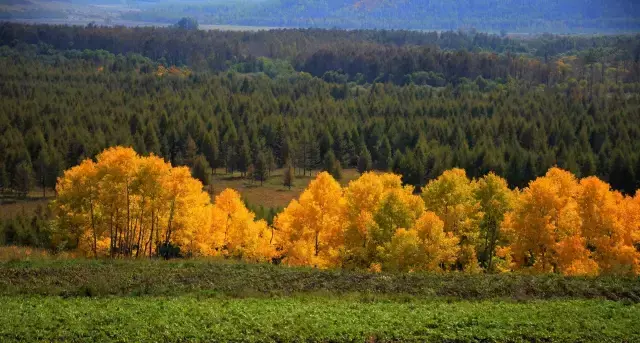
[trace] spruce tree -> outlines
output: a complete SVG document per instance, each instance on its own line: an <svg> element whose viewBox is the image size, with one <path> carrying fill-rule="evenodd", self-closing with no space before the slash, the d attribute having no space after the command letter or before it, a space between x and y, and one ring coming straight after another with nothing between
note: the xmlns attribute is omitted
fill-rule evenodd
<svg viewBox="0 0 640 343"><path fill-rule="evenodd" d="M197 147L196 143L190 135L189 135L185 144L184 163L189 166L193 168L194 164L197 152Z"/></svg>
<svg viewBox="0 0 640 343"><path fill-rule="evenodd" d="M192 173L193 177L199 180L206 186L210 184L210 167L208 162L204 155L199 154L195 157L192 169Z"/></svg>
<svg viewBox="0 0 640 343"><path fill-rule="evenodd" d="M372 169L372 164L371 155L368 149L365 147L361 152L359 157L357 169L358 169L358 172L362 174Z"/></svg>
<svg viewBox="0 0 640 343"><path fill-rule="evenodd" d="M391 146L388 138L385 135L379 143L377 148L378 152L378 159L376 164L378 169L384 171L388 171L392 168L393 162L393 154Z"/></svg>
<svg viewBox="0 0 640 343"><path fill-rule="evenodd" d="M219 153L218 144L214 137L211 133L206 133L203 144L203 152L208 162L211 167L212 174L214 174L217 166L217 162L219 159Z"/></svg>
<svg viewBox="0 0 640 343"><path fill-rule="evenodd" d="M14 189L19 192L22 197L26 197L29 191L33 188L34 182L33 169L31 163L28 161L21 161L16 167L14 178Z"/></svg>
<svg viewBox="0 0 640 343"><path fill-rule="evenodd" d="M292 162L291 164L291 160L288 160L285 166L285 169L283 175L283 185L289 188L289 191L293 185L295 176L294 168Z"/></svg>
<svg viewBox="0 0 640 343"><path fill-rule="evenodd" d="M260 152L262 153L259 153L255 165L254 175L254 179L259 180L262 187L263 183L268 177L269 170L268 161L266 157L264 152Z"/></svg>
<svg viewBox="0 0 640 343"><path fill-rule="evenodd" d="M324 161L324 171L326 171L333 176L336 180L340 180L342 177L342 169L340 164L332 150L329 150L325 156Z"/></svg>

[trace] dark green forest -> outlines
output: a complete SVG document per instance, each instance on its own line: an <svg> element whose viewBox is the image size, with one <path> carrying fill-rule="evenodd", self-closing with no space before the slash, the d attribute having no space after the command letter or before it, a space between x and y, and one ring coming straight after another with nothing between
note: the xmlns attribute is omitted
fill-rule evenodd
<svg viewBox="0 0 640 343"><path fill-rule="evenodd" d="M634 192L640 179L640 36L571 37L546 35L524 41L494 35L398 31L287 30L256 32L191 31L173 28L34 26L4 23L0 25L0 180L1 191L25 194L36 186L54 187L62 171L112 145L132 146L142 154L154 153L177 165L190 165L198 175L214 167L244 173L258 165L281 167L290 162L300 174L332 166L334 158L344 168L391 170L403 175L403 181L419 187L451 167L463 167L471 177L494 171L507 179L511 186L522 187L555 164L580 176L597 175L626 193Z"/></svg>

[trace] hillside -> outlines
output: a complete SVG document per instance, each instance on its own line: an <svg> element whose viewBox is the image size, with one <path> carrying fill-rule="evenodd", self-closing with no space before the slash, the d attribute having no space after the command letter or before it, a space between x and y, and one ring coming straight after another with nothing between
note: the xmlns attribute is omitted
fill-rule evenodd
<svg viewBox="0 0 640 343"><path fill-rule="evenodd" d="M172 24L184 16L194 17L204 24L280 27L410 29L415 30L441 30L476 29L482 31L524 33L593 33L638 31L640 27L640 6L632 0L619 0L615 1L595 0L591 1L569 0L554 1L546 0L521 1L513 0L460 0L456 1L438 0L277 0L252 1L234 0L229 2L192 0L183 2L169 0L153 1L131 1L124 3L108 0L86 1L75 1L71 4L58 3L54 6L46 1L14 1L0 7L0 18L11 19L25 18L42 21L53 20L65 20L76 23L94 21L101 24L122 24L129 25Z"/></svg>
<svg viewBox="0 0 640 343"><path fill-rule="evenodd" d="M419 29L443 30L467 28L497 32L504 30L511 32L556 32L637 30L640 26L638 20L639 7L631 1L592 1L588 2L572 0L555 1L541 0L528 1L500 0L463 0L457 1L435 0L427 1L415 0L268 0L237 13L228 23L293 27ZM203 21L224 22L222 12L213 7L203 15Z"/></svg>

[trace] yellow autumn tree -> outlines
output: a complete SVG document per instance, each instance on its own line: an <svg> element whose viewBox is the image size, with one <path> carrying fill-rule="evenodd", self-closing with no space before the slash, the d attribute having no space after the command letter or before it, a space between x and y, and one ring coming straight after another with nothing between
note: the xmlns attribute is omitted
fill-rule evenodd
<svg viewBox="0 0 640 343"><path fill-rule="evenodd" d="M591 258L580 229L582 224L576 196L579 191L579 185L574 175L566 171L556 168L551 168L544 176L532 181L526 189L519 195L512 212L508 213L502 227L508 235L511 243L510 249L514 264L518 268L527 268L537 272L557 272L569 275L597 274L597 265Z"/></svg>
<svg viewBox="0 0 640 343"><path fill-rule="evenodd" d="M231 189L226 189L217 196L216 196L214 205L211 211L212 225L211 232L212 246L215 250L212 254L223 254L224 256L256 261L269 261L275 256L275 250L271 243L273 232L263 220L259 221L254 221L255 215L247 209L238 192Z"/></svg>
<svg viewBox="0 0 640 343"><path fill-rule="evenodd" d="M434 212L426 211L422 215L415 223L411 229L407 230L402 228L396 231L392 239L386 246L386 251L384 268L389 270L398 271L444 271L449 269L455 264L459 250L458 244L459 240L451 232L447 233L444 232L444 223Z"/></svg>
<svg viewBox="0 0 640 343"><path fill-rule="evenodd" d="M392 188L385 192L377 207L373 217L374 222L370 229L371 233L371 241L375 248L384 246L393 236L397 229L411 227L424 211L424 203L420 197L413 194L413 187L409 186L400 188Z"/></svg>
<svg viewBox="0 0 640 343"><path fill-rule="evenodd" d="M209 197L202 189L202 184L191 176L189 169L184 167L174 168L156 156L140 157L132 148L114 147L105 150L96 157L97 162L86 160L76 167L69 169L58 181L57 188L59 195L55 202L58 225L66 243L89 255L101 255L133 257L158 254L158 246L172 244L180 247L185 255L208 255L210 232Z"/></svg>
<svg viewBox="0 0 640 343"><path fill-rule="evenodd" d="M592 256L597 263L602 273L611 274L631 274L637 269L639 257L634 245L633 230L638 226L638 209L632 198L624 197L621 193L612 191L608 184L595 177L588 177L580 181L580 189L577 196L582 222L582 234L587 244L593 251Z"/></svg>
<svg viewBox="0 0 640 343"><path fill-rule="evenodd" d="M203 187L201 182L192 177L191 172L188 167L173 167L166 179L164 186L167 192L166 200L169 204L169 211L166 228L164 235L165 239L164 244L175 243L183 248L185 254L192 256L208 255L213 244L210 231L211 226L210 205L210 199L207 193L202 191Z"/></svg>
<svg viewBox="0 0 640 343"><path fill-rule="evenodd" d="M623 226L618 239L619 243L612 252L615 257L616 261L612 268L606 270L616 273L627 273L630 271L636 275L640 274L640 192L636 192L635 197L624 197L620 203L619 212Z"/></svg>
<svg viewBox="0 0 640 343"><path fill-rule="evenodd" d="M418 271L423 264L423 242L420 240L416 231L399 228L394 234L390 241L385 247L380 249L380 254L383 256L384 264L382 265L384 270L405 272L414 271Z"/></svg>
<svg viewBox="0 0 640 343"><path fill-rule="evenodd" d="M132 186L133 192L138 195L140 211L138 220L139 224L139 232L137 246L136 256L152 256L154 249L161 245L160 233L163 229L164 219L169 207L166 198L166 190L164 187L170 174L171 166L161 158L154 155L146 157L141 157Z"/></svg>
<svg viewBox="0 0 640 343"><path fill-rule="evenodd" d="M81 164L66 171L59 181L56 188L58 196L55 202L58 209L58 219L61 226L67 230L58 233L58 237L54 238L58 242L70 240L75 241L78 248L91 253L96 258L103 249L97 242L103 242L105 232L100 222L101 214L98 201L98 182L96 164L90 160L85 160ZM59 236L61 233L64 237Z"/></svg>
<svg viewBox="0 0 640 343"><path fill-rule="evenodd" d="M508 188L507 181L493 173L489 173L478 180L474 191L474 195L480 206L480 210L483 214L482 218L479 225L480 233L477 249L480 263L489 271L493 271L493 262L497 246L504 240L501 236L500 229L506 213L512 209L514 198L514 192Z"/></svg>
<svg viewBox="0 0 640 343"><path fill-rule="evenodd" d="M344 191L344 195L346 207L345 252L344 265L351 267L368 268L372 261L368 247L370 247L372 238L371 231L375 224L374 215L380 206L381 201L390 190L398 190L402 192L403 188L400 176L388 173L380 174L369 172L364 174L356 180L350 182ZM375 251L375 247L371 250Z"/></svg>
<svg viewBox="0 0 640 343"><path fill-rule="evenodd" d="M480 225L483 215L480 208L480 204L474 195L477 186L476 182L469 179L463 169L452 169L446 171L438 178L428 183L423 192L423 197L427 210L435 212L443 221L445 232L452 232L460 241L460 253L458 262L465 271L473 272L479 270L476 248L479 242L480 230Z"/></svg>
<svg viewBox="0 0 640 343"><path fill-rule="evenodd" d="M277 243L282 250L283 262L290 265L304 265L324 268L340 266L344 243L345 211L345 203L340 185L327 172L322 172L309 185L307 189L303 192L298 200L293 200L286 209L275 218L275 225L277 236Z"/></svg>

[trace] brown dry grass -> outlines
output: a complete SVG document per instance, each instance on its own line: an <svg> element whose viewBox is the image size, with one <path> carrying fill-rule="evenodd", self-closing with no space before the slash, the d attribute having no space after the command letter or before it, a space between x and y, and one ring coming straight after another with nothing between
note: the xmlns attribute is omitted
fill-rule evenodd
<svg viewBox="0 0 640 343"><path fill-rule="evenodd" d="M34 212L39 206L46 207L50 201L54 198L54 191L49 189L46 192L46 197L43 197L42 189L34 189L24 198L14 194L6 193L0 195L0 220L12 218L19 214L24 213L30 214Z"/></svg>
<svg viewBox="0 0 640 343"><path fill-rule="evenodd" d="M28 247L9 246L0 247L0 261L18 261L37 260L50 259L50 254L46 250Z"/></svg>
<svg viewBox="0 0 640 343"><path fill-rule="evenodd" d="M0 262L32 261L32 262L51 260L78 260L79 255L73 252L68 252L66 251L54 254L45 249L31 247L15 246L0 246Z"/></svg>

